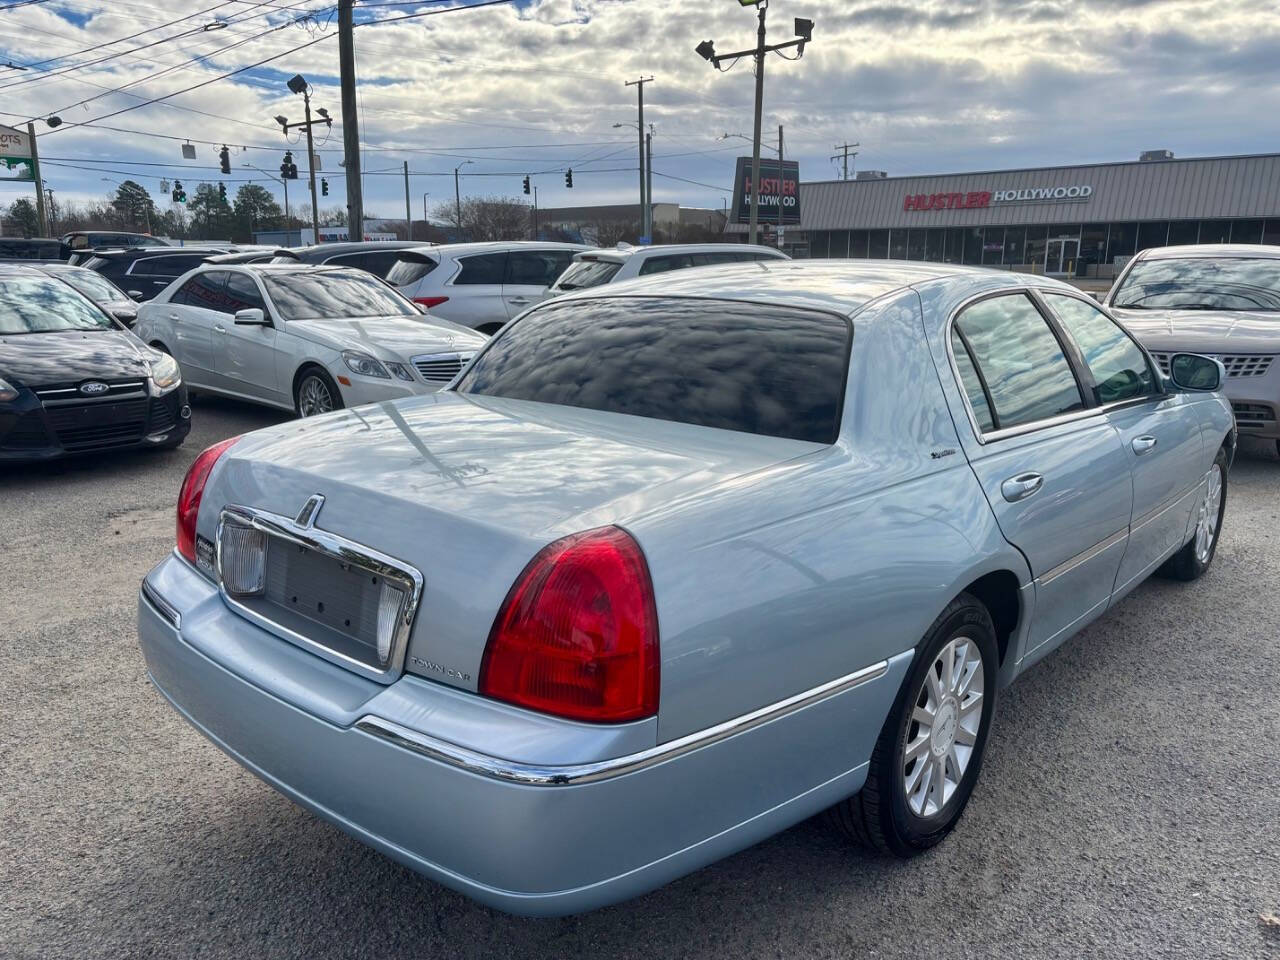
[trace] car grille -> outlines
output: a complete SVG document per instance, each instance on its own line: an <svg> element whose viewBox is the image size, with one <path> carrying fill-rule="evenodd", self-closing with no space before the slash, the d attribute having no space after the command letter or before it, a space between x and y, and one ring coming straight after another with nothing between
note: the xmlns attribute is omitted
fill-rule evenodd
<svg viewBox="0 0 1280 960"><path fill-rule="evenodd" d="M67 450L131 444L141 441L147 429L148 399L110 402L83 403L72 405L62 405L46 409L47 422Z"/></svg>
<svg viewBox="0 0 1280 960"><path fill-rule="evenodd" d="M100 402L125 398L146 396L146 380L134 378L125 380L105 381L108 389L103 393L90 396L81 393L79 388L82 381L75 383L61 383L34 388L33 391L46 407L68 404L83 404L87 402Z"/></svg>
<svg viewBox="0 0 1280 960"><path fill-rule="evenodd" d="M50 445L50 440L38 411L19 417L8 432L0 440L0 449L9 450L27 450L40 449Z"/></svg>
<svg viewBox="0 0 1280 960"><path fill-rule="evenodd" d="M148 433L152 435L166 432L174 427L177 422L176 409L177 403L177 392L171 392L168 396L151 400L151 418Z"/></svg>
<svg viewBox="0 0 1280 960"><path fill-rule="evenodd" d="M1276 418L1275 410L1266 405L1251 403L1233 402L1232 407L1238 425L1243 427L1268 425L1274 422Z"/></svg>
<svg viewBox="0 0 1280 960"><path fill-rule="evenodd" d="M1206 354L1220 360L1223 364L1229 378L1262 376L1267 373L1274 359L1274 355L1222 355ZM1153 352L1152 355L1165 375L1169 375L1169 365L1172 354L1167 352Z"/></svg>
<svg viewBox="0 0 1280 960"><path fill-rule="evenodd" d="M413 357L411 362L425 381L444 383L451 381L471 358L471 354L450 353L450 354L423 355Z"/></svg>

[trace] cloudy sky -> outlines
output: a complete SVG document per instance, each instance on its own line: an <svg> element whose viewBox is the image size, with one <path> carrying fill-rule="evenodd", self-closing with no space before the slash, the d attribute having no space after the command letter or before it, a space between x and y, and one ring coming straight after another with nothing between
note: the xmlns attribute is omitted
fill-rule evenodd
<svg viewBox="0 0 1280 960"><path fill-rule="evenodd" d="M833 179L835 144L859 141L856 166L904 174L1134 159L1142 148L1169 148L1180 156L1267 152L1280 146L1280 22L1274 3L1251 0L944 0L770 0L770 41L790 39L794 16L814 20L814 39L799 62L768 57L763 117L769 141L783 123L787 157L800 160L802 180ZM542 206L633 201L637 192L635 132L636 100L625 80L647 75L645 122L654 124L654 199L718 208L727 197L735 157L750 150L747 142L718 135L750 132L753 86L749 60L718 73L692 51L704 39L725 53L754 44L754 14L733 0L518 0L458 11L481 0L363 0L355 7L366 210L385 217L404 216L402 162L409 161L412 211L453 199L453 167L463 163L463 194L520 194L522 176L532 174ZM289 189L292 204L304 201L305 146L286 142L273 116L301 119L302 103L284 85L298 71L314 85L313 103L340 119L335 0L0 0L0 62L30 66L26 71L0 68L0 123L16 125L55 114L65 122L56 131L37 121L45 178L63 199L99 197L128 175L157 193L161 177L195 183L257 179L279 196L279 188L246 164L275 172L290 145L304 177ZM322 175L331 179L327 206L344 203L340 124L319 136ZM232 148L233 174L220 177L216 153L223 142ZM30 193L30 187L0 181L0 204ZM181 142L196 143L197 160L181 159ZM567 166L574 170L574 190L562 185Z"/></svg>

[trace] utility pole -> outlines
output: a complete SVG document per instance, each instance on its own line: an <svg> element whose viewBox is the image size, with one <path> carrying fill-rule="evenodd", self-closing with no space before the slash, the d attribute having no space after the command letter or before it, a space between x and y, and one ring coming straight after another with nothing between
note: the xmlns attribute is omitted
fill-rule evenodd
<svg viewBox="0 0 1280 960"><path fill-rule="evenodd" d="M846 143L841 145L837 145L833 148L841 152L834 155L830 158L833 161L839 159L843 159L843 167L842 180L848 181L849 177L849 161L851 157L856 157L858 151L852 148L860 147L860 143Z"/></svg>
<svg viewBox="0 0 1280 960"><path fill-rule="evenodd" d="M363 234L363 208L355 72L355 61L353 35L353 0L339 0L338 6L341 101L344 150L344 168L346 176L348 226L349 239L352 223L359 224L361 238Z"/></svg>
<svg viewBox="0 0 1280 960"><path fill-rule="evenodd" d="M412 240L412 226L410 202L409 177L408 163L406 159L403 164L406 212L406 240ZM361 239L363 239L363 232L361 231Z"/></svg>
<svg viewBox="0 0 1280 960"><path fill-rule="evenodd" d="M533 185L533 234L532 239L536 241L538 238L538 211L537 186Z"/></svg>
<svg viewBox="0 0 1280 960"><path fill-rule="evenodd" d="M639 78L633 81L625 81L624 86L637 86L638 98L638 119L639 191L641 211L641 227L642 235L651 237L651 214L647 192L645 153L644 118L643 107L643 85L654 80L653 76Z"/></svg>
<svg viewBox="0 0 1280 960"><path fill-rule="evenodd" d="M782 249L784 230L784 197L783 186L784 182L783 165L784 154L783 149L783 125L779 123L778 132L778 192L777 196L778 202L778 248Z"/></svg>
<svg viewBox="0 0 1280 960"><path fill-rule="evenodd" d="M46 216L46 204L39 163L34 122L28 122L27 126L32 162L32 172L36 190L37 210L41 234L48 229L51 233L52 229Z"/></svg>
<svg viewBox="0 0 1280 960"><path fill-rule="evenodd" d="M806 18L795 18L794 24L796 39L770 46L766 42L766 11L769 0L738 0L742 6L756 5L758 12L757 40L754 49L718 55L711 40L703 41L695 48L696 52L718 70L723 61L735 61L749 55L753 57L755 65L755 88L753 146L751 174L751 195L749 225L749 242L756 243L759 221L760 152L765 54L792 47L798 48L796 59L803 55L805 45L812 40L813 21Z"/></svg>
<svg viewBox="0 0 1280 960"><path fill-rule="evenodd" d="M312 213L313 243L320 243L318 220L319 216L315 174L317 165L313 141L312 127L316 123L323 123L330 128L332 124L332 119L325 108L319 108L320 120L312 120L309 96L310 86L299 73L287 82L288 89L295 94L301 93L304 98L305 120L291 125L283 115L275 118L286 136L291 129L304 128L306 133L308 156L308 166ZM358 223L361 238L363 222ZM350 237L350 220L348 231Z"/></svg>
<svg viewBox="0 0 1280 960"><path fill-rule="evenodd" d="M645 133L645 163L644 167L646 182L646 212L648 216L648 229L646 233L652 243L653 232L652 211L653 204L652 197L652 154L651 147L652 133Z"/></svg>

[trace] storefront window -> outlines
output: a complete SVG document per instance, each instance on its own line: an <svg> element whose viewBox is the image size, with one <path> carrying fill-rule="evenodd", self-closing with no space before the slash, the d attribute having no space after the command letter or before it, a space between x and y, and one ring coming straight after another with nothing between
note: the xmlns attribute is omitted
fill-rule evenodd
<svg viewBox="0 0 1280 960"><path fill-rule="evenodd" d="M875 259L886 259L889 255L889 230L870 230L868 236L868 258Z"/></svg>
<svg viewBox="0 0 1280 960"><path fill-rule="evenodd" d="M1034 265L1040 269L1044 268L1046 249L1047 227L1041 226L1032 226L1027 228L1023 263Z"/></svg>
<svg viewBox="0 0 1280 960"><path fill-rule="evenodd" d="M1231 220L1202 220L1200 224L1199 243L1206 244L1216 244L1229 243L1231 234Z"/></svg>
<svg viewBox="0 0 1280 960"><path fill-rule="evenodd" d="M1169 226L1168 221L1153 221L1139 224L1137 239L1137 251L1163 246L1167 245Z"/></svg>
<svg viewBox="0 0 1280 960"><path fill-rule="evenodd" d="M810 235L810 250L809 254L811 258L824 258L828 256L830 233L829 231L813 231Z"/></svg>
<svg viewBox="0 0 1280 960"><path fill-rule="evenodd" d="M1167 244L1171 246L1194 244L1198 242L1199 228L1199 221L1192 220L1170 221Z"/></svg>
<svg viewBox="0 0 1280 960"><path fill-rule="evenodd" d="M1130 256L1135 253L1137 227L1136 223L1116 223L1110 225L1108 248L1106 262L1111 263L1119 256Z"/></svg>
<svg viewBox="0 0 1280 960"><path fill-rule="evenodd" d="M1263 243L1273 245L1280 245L1280 219L1268 219L1264 224Z"/></svg>
<svg viewBox="0 0 1280 960"><path fill-rule="evenodd" d="M943 261L949 263L958 264L963 262L964 240L966 231L962 228L953 228L945 231L944 238L944 244Z"/></svg>
<svg viewBox="0 0 1280 960"><path fill-rule="evenodd" d="M907 259L908 235L909 231L905 229L894 229L890 231L889 244L889 259Z"/></svg>
<svg viewBox="0 0 1280 960"><path fill-rule="evenodd" d="M1081 229L1081 235L1079 256L1082 263L1086 265L1086 275L1097 276L1096 265L1106 261L1106 255L1108 232L1108 225L1104 223L1084 224ZM1092 264L1092 272L1088 271Z"/></svg>
<svg viewBox="0 0 1280 960"><path fill-rule="evenodd" d="M984 231L981 227L966 229L964 233L963 263L970 265L980 265L983 261Z"/></svg>
<svg viewBox="0 0 1280 960"><path fill-rule="evenodd" d="M1027 231L1022 227L1006 228L1004 240L1004 252L1003 261L1005 265L1022 264L1026 262L1024 258L1024 250Z"/></svg>
<svg viewBox="0 0 1280 960"><path fill-rule="evenodd" d="M925 260L925 242L927 231L920 229L913 229L908 232L907 247L907 259L915 261Z"/></svg>
<svg viewBox="0 0 1280 960"><path fill-rule="evenodd" d="M1002 261L1004 248L1004 228L994 227L987 227L984 231L983 255L982 264L987 265L1000 265Z"/></svg>
<svg viewBox="0 0 1280 960"><path fill-rule="evenodd" d="M1256 244L1262 242L1263 226L1263 220L1235 220L1232 226L1231 242Z"/></svg>
<svg viewBox="0 0 1280 960"><path fill-rule="evenodd" d="M829 249L828 256L832 258L846 258L848 255L849 237L849 231L832 231Z"/></svg>
<svg viewBox="0 0 1280 960"><path fill-rule="evenodd" d="M848 255L852 258L867 258L867 245L868 231L864 230L855 230L850 232L849 251Z"/></svg>
<svg viewBox="0 0 1280 960"><path fill-rule="evenodd" d="M945 230L936 228L927 230L925 238L924 259L931 262L942 262L943 258L943 243Z"/></svg>

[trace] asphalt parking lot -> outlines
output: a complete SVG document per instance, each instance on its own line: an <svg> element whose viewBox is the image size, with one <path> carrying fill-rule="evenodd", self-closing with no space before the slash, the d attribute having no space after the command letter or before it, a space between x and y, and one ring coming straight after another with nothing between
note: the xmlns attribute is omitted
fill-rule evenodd
<svg viewBox="0 0 1280 960"><path fill-rule="evenodd" d="M1259 918L1280 912L1280 468L1274 445L1245 442L1230 477L1225 531L1212 570L1194 585L1152 581L1025 677L1003 697L982 777L966 816L946 844L908 864L876 859L850 846L819 818L630 903L563 920L525 920L492 912L411 873L291 804L232 762L188 726L148 684L134 629L137 583L173 546L173 502L187 465L206 444L279 419L259 408L205 398L196 403L193 433L181 449L28 467L0 467L0 621L6 629L0 648L0 957L638 957L1280 957L1280 932Z"/></svg>

